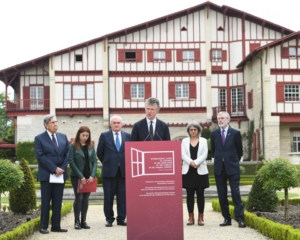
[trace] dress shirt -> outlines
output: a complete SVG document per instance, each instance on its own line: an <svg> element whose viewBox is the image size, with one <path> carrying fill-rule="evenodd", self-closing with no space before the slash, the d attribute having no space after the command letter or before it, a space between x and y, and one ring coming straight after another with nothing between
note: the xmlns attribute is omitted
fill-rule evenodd
<svg viewBox="0 0 300 240"><path fill-rule="evenodd" d="M116 144L116 134L114 133L118 133L119 140L120 144L121 147L122 143L122 138L121 131L117 132L114 132L113 130L114 141Z"/></svg>
<svg viewBox="0 0 300 240"><path fill-rule="evenodd" d="M47 130L47 132L52 142L52 135L53 135L57 144L57 146L59 146L58 143L56 135L56 133L53 134L51 133Z"/></svg>
<svg viewBox="0 0 300 240"><path fill-rule="evenodd" d="M156 118L152 120L147 119L149 118L146 118L147 122L148 130L150 133L150 127L151 121L152 121L153 131L153 137L155 134L156 119L157 120Z"/></svg>

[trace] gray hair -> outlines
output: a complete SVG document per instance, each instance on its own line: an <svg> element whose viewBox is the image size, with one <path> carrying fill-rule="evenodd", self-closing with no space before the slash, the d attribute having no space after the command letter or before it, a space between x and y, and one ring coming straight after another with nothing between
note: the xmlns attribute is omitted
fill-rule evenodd
<svg viewBox="0 0 300 240"><path fill-rule="evenodd" d="M160 104L158 99L153 97L149 97L151 98L146 99L145 104L145 109L147 106L148 105L154 106L155 105L158 111L160 108Z"/></svg>
<svg viewBox="0 0 300 240"><path fill-rule="evenodd" d="M57 116L53 114L49 114L45 116L44 119L44 126L46 129L46 125L50 122L52 118L56 117Z"/></svg>
<svg viewBox="0 0 300 240"><path fill-rule="evenodd" d="M225 114L227 119L230 120L230 116L228 112L224 111L222 111L218 113L217 116L217 120L219 117L219 115L224 114Z"/></svg>
<svg viewBox="0 0 300 240"><path fill-rule="evenodd" d="M202 129L198 122L194 121L193 121L188 124L186 129L189 136L190 136L189 132L191 127L194 127L198 129L198 138L201 134Z"/></svg>
<svg viewBox="0 0 300 240"><path fill-rule="evenodd" d="M113 115L110 119L110 124L111 124L114 118L118 118L121 122L123 125L123 120L120 116L116 115Z"/></svg>

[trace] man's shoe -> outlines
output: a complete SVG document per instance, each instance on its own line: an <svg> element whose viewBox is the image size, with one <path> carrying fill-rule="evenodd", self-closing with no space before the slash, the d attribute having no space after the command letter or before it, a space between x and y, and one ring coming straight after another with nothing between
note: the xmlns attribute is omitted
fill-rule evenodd
<svg viewBox="0 0 300 240"><path fill-rule="evenodd" d="M106 222L105 226L108 227L112 227L112 223L107 221Z"/></svg>
<svg viewBox="0 0 300 240"><path fill-rule="evenodd" d="M223 223L222 223L218 225L222 227L225 226L230 226L231 224L231 219L225 219Z"/></svg>
<svg viewBox="0 0 300 240"><path fill-rule="evenodd" d="M68 232L68 230L67 229L59 228L51 228L51 232Z"/></svg>
<svg viewBox="0 0 300 240"><path fill-rule="evenodd" d="M46 229L40 228L39 231L41 234L48 234L50 232Z"/></svg>
<svg viewBox="0 0 300 240"><path fill-rule="evenodd" d="M238 227L241 228L245 228L246 226L246 224L242 221L238 221Z"/></svg>
<svg viewBox="0 0 300 240"><path fill-rule="evenodd" d="M123 226L127 226L127 223L123 220L119 220L118 222L117 220L117 225Z"/></svg>

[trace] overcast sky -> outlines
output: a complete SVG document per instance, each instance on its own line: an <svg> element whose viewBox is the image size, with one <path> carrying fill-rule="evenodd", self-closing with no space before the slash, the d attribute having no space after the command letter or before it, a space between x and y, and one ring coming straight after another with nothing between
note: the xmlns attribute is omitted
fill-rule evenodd
<svg viewBox="0 0 300 240"><path fill-rule="evenodd" d="M198 5L207 1L196 0L107 0L5 0L0 0L0 33L0 70L19 64L24 62L104 35L167 15L188 8ZM270 0L212 0L211 2L220 6L225 5L245 12L295 31L300 30L299 14L300 4L299 0L272 1ZM0 80L0 92L4 92L4 85Z"/></svg>

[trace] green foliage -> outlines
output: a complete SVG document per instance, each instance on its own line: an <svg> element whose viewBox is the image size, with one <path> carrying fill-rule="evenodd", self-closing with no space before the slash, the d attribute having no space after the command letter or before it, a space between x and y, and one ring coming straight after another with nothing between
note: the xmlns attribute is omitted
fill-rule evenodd
<svg viewBox="0 0 300 240"><path fill-rule="evenodd" d="M38 179L38 168L36 168L32 170L32 174L35 181L36 180Z"/></svg>
<svg viewBox="0 0 300 240"><path fill-rule="evenodd" d="M208 128L203 128L201 132L201 137L206 138L204 139L209 139L210 137L211 130Z"/></svg>
<svg viewBox="0 0 300 240"><path fill-rule="evenodd" d="M7 135L7 131L10 125L11 125L11 121L9 117L6 114L5 106L6 106L5 98L5 94L4 93L0 93L0 140L3 140L6 135Z"/></svg>
<svg viewBox="0 0 300 240"><path fill-rule="evenodd" d="M207 138L208 152L207 160L211 160L212 159L212 155L210 141L210 137L208 140Z"/></svg>
<svg viewBox="0 0 300 240"><path fill-rule="evenodd" d="M240 165L240 174L245 174L246 170L245 167Z"/></svg>
<svg viewBox="0 0 300 240"><path fill-rule="evenodd" d="M263 184L262 183L259 179L257 175L256 175L250 192L248 198L248 200L245 207L249 212L254 211L271 212L276 211L279 201L277 194L275 189L269 189L263 188ZM261 161L257 166L257 172L264 165Z"/></svg>
<svg viewBox="0 0 300 240"><path fill-rule="evenodd" d="M17 158L20 159L25 158L28 162L30 164L37 164L37 162L35 154L34 146L34 142L24 141L26 142L19 142L17 145L17 150L16 155L17 153Z"/></svg>
<svg viewBox="0 0 300 240"><path fill-rule="evenodd" d="M11 210L15 213L20 213L25 214L30 210L32 210L36 208L36 198L37 198L35 189L34 180L30 169L27 162L23 157L20 161L20 165L24 174L24 182L20 188L15 188L10 191L9 197L9 201Z"/></svg>

